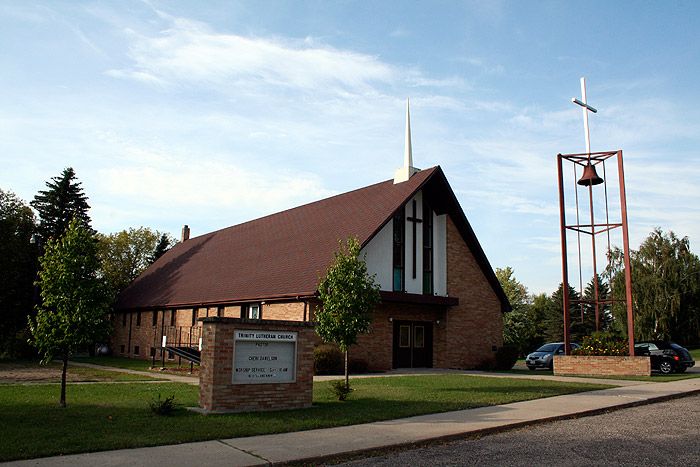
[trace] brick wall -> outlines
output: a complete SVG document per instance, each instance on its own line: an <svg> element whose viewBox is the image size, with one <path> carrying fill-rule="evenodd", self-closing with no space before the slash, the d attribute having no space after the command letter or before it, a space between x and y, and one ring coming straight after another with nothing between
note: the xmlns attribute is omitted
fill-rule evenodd
<svg viewBox="0 0 700 467"><path fill-rule="evenodd" d="M262 307L262 319L296 321L304 321L304 302L297 301L295 302L281 302L265 303ZM307 306L307 321L309 310Z"/></svg>
<svg viewBox="0 0 700 467"><path fill-rule="evenodd" d="M650 358L637 356L632 357L628 356L614 357L616 356L554 356L554 375L581 375L604 376L651 376L651 371Z"/></svg>
<svg viewBox="0 0 700 467"><path fill-rule="evenodd" d="M315 334L311 324L298 322L217 318L203 319L203 346L200 376L200 407L206 412L258 411L310 407L312 403L313 387L313 351ZM293 331L298 333L297 344L296 381L291 383L239 384L233 384L234 333L236 329L244 330Z"/></svg>
<svg viewBox="0 0 700 467"><path fill-rule="evenodd" d="M477 368L495 360L494 348L502 346L503 321L500 302L453 222L447 218L447 295L459 298L459 304L448 308L424 305L389 303L381 304L375 312L370 335L360 336L357 345L350 348L350 358L363 358L368 362L370 370L387 370L392 368L393 325L389 320L433 321L433 366L441 368ZM160 346L161 322L164 314L166 327L170 324L172 310L158 312L158 323L156 327L151 326L151 311L142 312L141 326L135 326L135 313L127 313L127 326L121 325L121 314L114 315L112 348L115 355L120 355L121 344L125 346L125 355L136 358L150 359L150 348L157 337L156 347ZM304 302L287 302L283 303L267 303L263 305L262 317L271 320L302 321L304 316ZM176 313L176 325L181 326L192 326L192 309L179 309ZM223 318L241 318L240 304L223 307ZM202 307L197 310L197 317L217 317L218 307ZM311 300L307 307L307 320L313 322L318 303ZM131 319L131 345L129 345L129 323ZM133 355L135 345L139 346L139 355Z"/></svg>
<svg viewBox="0 0 700 467"><path fill-rule="evenodd" d="M500 347L503 343L503 320L500 302L453 222L448 217L447 222L447 295L459 298L459 305L450 308L446 314L444 328L445 336L435 350L440 357L437 363L439 367L458 368L476 368L495 360L495 353L492 347Z"/></svg>
<svg viewBox="0 0 700 467"><path fill-rule="evenodd" d="M436 323L439 319L442 324L445 318L445 307L438 306L394 303L385 303L379 305L374 312L370 333L358 336L358 344L353 346L349 350L349 358L363 359L368 362L369 371L383 371L392 369L393 359L393 321L388 320L426 321L433 323L433 367L440 367L439 353L434 350L443 345L446 330Z"/></svg>

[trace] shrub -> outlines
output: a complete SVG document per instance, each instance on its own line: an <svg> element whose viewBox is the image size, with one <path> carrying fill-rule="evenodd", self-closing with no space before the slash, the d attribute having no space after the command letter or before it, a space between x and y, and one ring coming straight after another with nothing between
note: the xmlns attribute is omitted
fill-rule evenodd
<svg viewBox="0 0 700 467"><path fill-rule="evenodd" d="M623 339L619 336L610 332L595 332L583 338L581 346L577 349L572 349L572 355L591 356L625 356L629 354L627 341Z"/></svg>
<svg viewBox="0 0 700 467"><path fill-rule="evenodd" d="M350 358L348 364L350 373L355 374L368 373L368 364L367 360L358 358Z"/></svg>
<svg viewBox="0 0 700 467"><path fill-rule="evenodd" d="M331 390L333 394L337 397L339 401L345 401L350 393L354 389L345 386L345 380L335 380L331 382Z"/></svg>
<svg viewBox="0 0 700 467"><path fill-rule="evenodd" d="M170 396L161 401L161 396L159 392L157 399L150 400L149 406L152 412L157 415L162 415L166 416L172 414L176 408L175 398L174 394Z"/></svg>
<svg viewBox="0 0 700 467"><path fill-rule="evenodd" d="M325 375L342 374L344 371L344 358L343 354L336 346L328 344L321 344L314 349L314 370L316 375Z"/></svg>
<svg viewBox="0 0 700 467"><path fill-rule="evenodd" d="M508 370L512 369L516 362L519 354L519 350L516 346L512 345L504 345L498 349L495 355L496 360L495 365L495 370Z"/></svg>

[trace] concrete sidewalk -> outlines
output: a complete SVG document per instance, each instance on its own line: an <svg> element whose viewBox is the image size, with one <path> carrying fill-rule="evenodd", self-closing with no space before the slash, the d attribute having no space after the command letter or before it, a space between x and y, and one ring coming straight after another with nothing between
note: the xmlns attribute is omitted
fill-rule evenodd
<svg viewBox="0 0 700 467"><path fill-rule="evenodd" d="M378 449L503 430L543 421L593 414L610 409L643 404L700 392L700 378L664 383L640 383L603 390L559 396L509 404L358 425L281 434L219 440L168 446L102 452L20 461L7 464L17 466L126 466L137 465L160 466L188 465L227 466L242 466L304 461L310 463L319 462L326 458L351 453Z"/></svg>
<svg viewBox="0 0 700 467"><path fill-rule="evenodd" d="M430 369L401 369L380 373L364 374L351 376L352 379L391 377L414 375L453 374L460 374L499 378L532 379L536 380L561 381L619 386L627 386L643 384L655 384L650 382L583 377L553 376L549 374L540 374L536 372L520 374L516 373L502 373L468 370ZM134 370L88 363L71 361L70 365L132 374L195 385L199 385L199 377L178 375L165 372ZM343 379L344 375L332 375L328 376L314 376L314 381L322 381Z"/></svg>
<svg viewBox="0 0 700 467"><path fill-rule="evenodd" d="M70 361L69 366L83 367L117 372L138 375L146 376L163 380L166 380L194 385L199 385L199 376L187 376L177 375L165 372L161 372L145 371L120 368L81 362Z"/></svg>

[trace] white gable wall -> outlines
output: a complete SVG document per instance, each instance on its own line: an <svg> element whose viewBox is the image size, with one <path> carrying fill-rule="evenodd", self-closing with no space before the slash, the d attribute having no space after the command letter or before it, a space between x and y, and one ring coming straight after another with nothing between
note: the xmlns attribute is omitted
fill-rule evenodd
<svg viewBox="0 0 700 467"><path fill-rule="evenodd" d="M360 252L360 256L365 258L369 275L375 274L375 280L383 291L393 291L393 220L390 220ZM413 223L404 218L405 228L405 288L408 293L423 294L423 230L422 223L416 225L416 279L413 278L413 258L412 249ZM446 296L446 223L447 215L433 215L434 243L433 249L434 293L442 296ZM405 218L413 216L412 200L416 200L416 214L419 219L423 219L422 192L418 192L405 206Z"/></svg>
<svg viewBox="0 0 700 467"><path fill-rule="evenodd" d="M376 283L380 285L381 290L388 291L392 291L392 269L393 253L392 255L393 222L389 221L370 241L360 252L360 258L364 257L370 276L374 274Z"/></svg>

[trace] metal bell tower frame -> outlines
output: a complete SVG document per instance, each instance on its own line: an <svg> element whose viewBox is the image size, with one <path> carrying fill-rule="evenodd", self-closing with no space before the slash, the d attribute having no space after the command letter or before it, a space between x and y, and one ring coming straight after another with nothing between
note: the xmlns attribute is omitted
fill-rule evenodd
<svg viewBox="0 0 700 467"><path fill-rule="evenodd" d="M601 306L621 301L610 298L600 299L597 269L596 236L607 232L608 240L608 254L610 249L610 230L620 228L622 232L625 285L625 301L626 306L629 355L634 355L634 325L630 260L626 196L622 150L591 153L588 120L588 112L597 113L596 109L587 104L586 98L585 79L581 77L582 101L573 97L572 102L583 107L584 126L586 146L586 152L578 154L557 154L559 199L560 205L560 230L562 250L562 282L565 354L570 356L570 307L572 301L569 295L568 266L567 231L576 231L578 238L578 254L579 278L581 282L581 234L590 235L591 245L594 292L593 300L578 300L582 307L584 303L593 304L595 311L595 329L600 330L600 314ZM575 186L576 200L576 223L567 225L563 167L564 161L573 164L574 182L587 188L589 205L590 223L581 223L579 215L579 206L578 187ZM620 222L610 222L608 203L608 194L605 165L606 161L616 157L619 188ZM594 186L603 184L605 207L605 222L597 222L594 211ZM577 181L577 167L583 168L583 176ZM603 179L597 175L596 167L602 167Z"/></svg>

